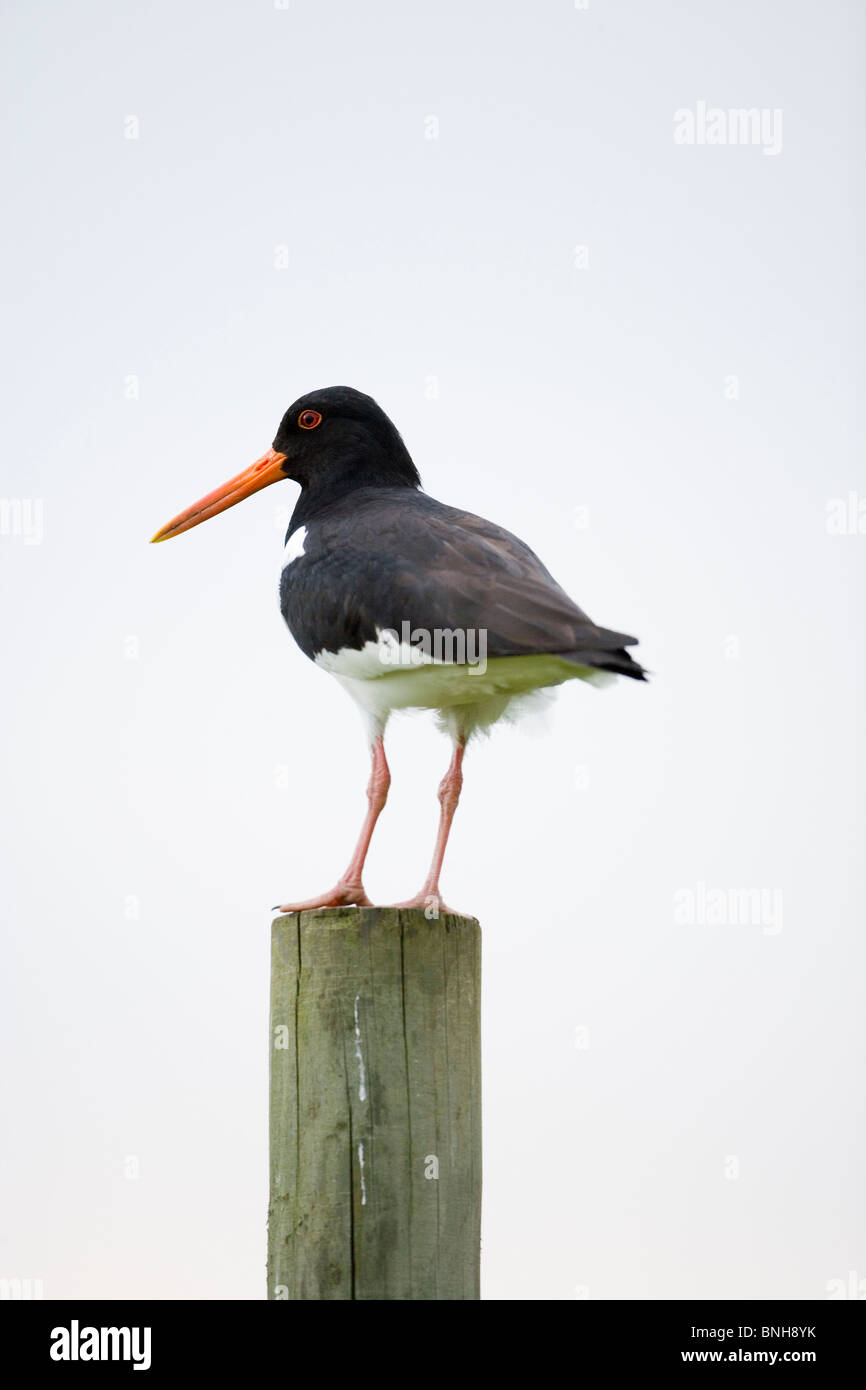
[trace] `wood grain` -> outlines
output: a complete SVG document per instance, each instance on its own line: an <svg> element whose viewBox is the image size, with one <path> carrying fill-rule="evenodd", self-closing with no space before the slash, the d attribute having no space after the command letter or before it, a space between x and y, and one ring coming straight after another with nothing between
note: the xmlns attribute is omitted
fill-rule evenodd
<svg viewBox="0 0 866 1390"><path fill-rule="evenodd" d="M446 914L429 921L422 910L346 908L281 916L272 927L270 1131L270 1181L268 1299L300 1300L478 1300L481 1180L480 995L481 932L477 920Z"/></svg>

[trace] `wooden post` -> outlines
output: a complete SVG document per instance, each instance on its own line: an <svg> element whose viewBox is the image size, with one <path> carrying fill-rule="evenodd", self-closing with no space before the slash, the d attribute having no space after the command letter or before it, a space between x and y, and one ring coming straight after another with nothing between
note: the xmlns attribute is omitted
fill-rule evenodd
<svg viewBox="0 0 866 1390"><path fill-rule="evenodd" d="M476 919L446 914L429 921L422 909L338 908L277 917L272 928L268 1299L301 1300L478 1300L481 1164L480 1089L480 928Z"/></svg>

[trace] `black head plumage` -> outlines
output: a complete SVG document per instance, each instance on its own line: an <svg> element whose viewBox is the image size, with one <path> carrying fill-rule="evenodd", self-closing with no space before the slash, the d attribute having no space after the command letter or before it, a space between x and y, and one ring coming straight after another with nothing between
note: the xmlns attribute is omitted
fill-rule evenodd
<svg viewBox="0 0 866 1390"><path fill-rule="evenodd" d="M420 476L397 428L372 397L345 385L311 391L298 398L285 413L273 442L273 448L285 455L284 472L317 500L341 496L357 487L374 486L393 486L421 487Z"/></svg>

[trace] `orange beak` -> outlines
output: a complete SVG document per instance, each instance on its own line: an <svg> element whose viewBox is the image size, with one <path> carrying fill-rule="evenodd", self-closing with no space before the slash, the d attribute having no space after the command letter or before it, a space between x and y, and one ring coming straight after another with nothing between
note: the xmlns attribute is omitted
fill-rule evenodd
<svg viewBox="0 0 866 1390"><path fill-rule="evenodd" d="M270 448L266 453L247 469L185 510L157 532L152 538L152 543L164 541L193 527L227 509L261 489L286 478L281 466L287 456Z"/></svg>

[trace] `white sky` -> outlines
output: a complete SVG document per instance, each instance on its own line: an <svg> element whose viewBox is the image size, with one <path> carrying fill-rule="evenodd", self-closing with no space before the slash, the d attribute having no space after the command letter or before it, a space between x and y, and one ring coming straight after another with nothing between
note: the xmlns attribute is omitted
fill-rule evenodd
<svg viewBox="0 0 866 1390"><path fill-rule="evenodd" d="M827 502L866 489L857 383L863 361L863 9L852 3L772 0L497 3L187 2L6 5L2 90L9 108L1 273L7 303L1 497L43 502L42 544L15 535L14 508L0 538L6 665L0 695L4 936L0 1276L42 1278L47 1297L263 1298L267 1191L267 1011L270 904L323 889L343 866L362 812L366 757L359 720L343 692L297 652L280 618L275 585L293 484L266 492L167 546L147 546L155 528L264 451L287 404L308 388L345 382L373 394L400 427L432 494L517 530L596 621L638 634L653 684L562 691L545 733L504 730L471 752L442 891L484 925L485 1296L491 1299L825 1297L829 1280L866 1277L861 1086L863 1070L863 592L866 534L827 534ZM369 861L368 888L386 903L419 887L431 846L447 745L424 716L394 722L389 749L395 785ZM782 110L783 150L675 145L674 112L697 104ZM782 892L782 927L676 922L675 895L700 886Z"/></svg>

